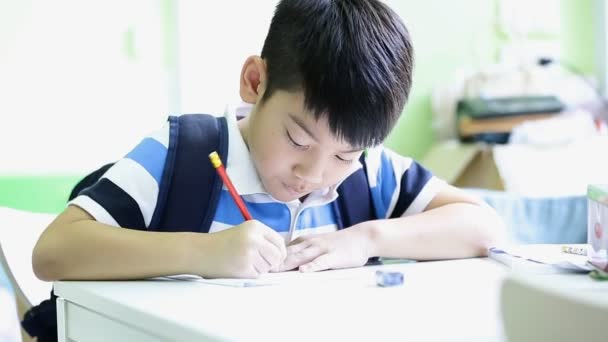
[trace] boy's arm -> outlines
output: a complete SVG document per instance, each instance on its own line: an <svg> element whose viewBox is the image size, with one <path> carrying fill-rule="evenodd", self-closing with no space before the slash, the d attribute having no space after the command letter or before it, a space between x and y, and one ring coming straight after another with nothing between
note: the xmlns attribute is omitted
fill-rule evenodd
<svg viewBox="0 0 608 342"><path fill-rule="evenodd" d="M34 271L39 278L44 280L89 279L135 279L162 275L186 273L189 244L188 233L152 233L114 227L96 221L85 211L75 206L70 206L55 219L43 233L35 246L32 258Z"/></svg>
<svg viewBox="0 0 608 342"><path fill-rule="evenodd" d="M364 222L345 230L318 236L308 236L297 239L288 247L288 256L283 267L285 270L297 267L304 271L315 271L327 269L360 266L364 264L369 257L375 256L421 260L446 259L485 256L488 248L505 238L505 224L495 211L481 200L451 185L445 185L420 214L390 219L383 219Z"/></svg>
<svg viewBox="0 0 608 342"><path fill-rule="evenodd" d="M114 227L95 221L87 212L76 206L70 206L53 221L41 236L33 252L33 270L39 278L44 280L137 279L178 274L195 274L207 277L255 277L282 263L285 256L284 242L278 234L257 221L249 221L231 229L214 234L149 232Z"/></svg>
<svg viewBox="0 0 608 342"><path fill-rule="evenodd" d="M210 277L243 277L252 278L279 266L285 257L285 243L280 235L258 221L247 221L233 228L211 234L189 233L171 233L146 231L155 210L168 148L170 126L168 122L160 130L143 139L137 146L105 172L100 180L84 190L68 204L68 208L53 221L41 236L33 252L33 265L36 275L43 280L78 279L137 279L186 273Z"/></svg>
<svg viewBox="0 0 608 342"><path fill-rule="evenodd" d="M451 185L445 184L442 189L427 206L424 211L419 214L391 219L370 221L362 223L359 227L352 227L359 229L370 237L370 250L371 256L379 256L423 260L461 258L487 256L487 248L506 239L506 230L504 222L494 209L481 200Z"/></svg>

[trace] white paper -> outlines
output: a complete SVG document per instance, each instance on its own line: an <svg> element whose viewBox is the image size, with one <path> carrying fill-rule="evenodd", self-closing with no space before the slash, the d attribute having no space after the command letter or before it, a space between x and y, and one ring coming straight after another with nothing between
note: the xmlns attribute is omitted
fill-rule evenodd
<svg viewBox="0 0 608 342"><path fill-rule="evenodd" d="M292 286L339 285L345 282L373 283L375 280L375 268L370 266L383 265L389 265L411 263L415 263L416 260L387 258L383 258L382 260L369 266L325 271L305 273L297 271L293 271L263 274L258 278L204 278L198 275L186 274L182 274L162 277L152 278L154 280L189 281L194 281L207 284L234 287L284 286L288 285Z"/></svg>
<svg viewBox="0 0 608 342"><path fill-rule="evenodd" d="M491 247L488 252L489 257L498 261L508 266L517 271L533 273L579 272L588 272L592 270L592 266L587 263L587 257L583 255L572 254L563 252L561 244L531 244L527 245L513 245L501 247ZM586 245L566 245L569 246L583 248Z"/></svg>

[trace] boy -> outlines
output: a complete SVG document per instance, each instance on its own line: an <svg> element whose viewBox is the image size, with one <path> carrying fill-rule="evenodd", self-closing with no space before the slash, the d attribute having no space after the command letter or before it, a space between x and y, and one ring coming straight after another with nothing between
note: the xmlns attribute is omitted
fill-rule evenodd
<svg viewBox="0 0 608 342"><path fill-rule="evenodd" d="M398 120L410 90L413 60L413 51L407 30L396 14L377 0L283 0L278 4L260 57L252 56L245 61L240 78L240 97L251 106L247 116L237 122L236 117L243 110L227 110L228 152L227 172L252 213L254 220L244 222L223 189L208 233L146 231L157 204L160 180L167 153L169 125L149 137L107 171L99 181L75 198L42 235L33 253L34 270L39 278L49 281L61 279L133 279L185 273L211 277L256 277L267 272L297 269L304 272L360 266L373 256L418 259L466 258L485 255L487 249L500 235L503 224L493 210L479 200L437 179L415 162L385 149L380 145ZM376 218L339 231L337 222L342 214L333 204L338 198L337 188L344 180L365 167ZM126 229L136 225L144 226L144 230Z"/></svg>

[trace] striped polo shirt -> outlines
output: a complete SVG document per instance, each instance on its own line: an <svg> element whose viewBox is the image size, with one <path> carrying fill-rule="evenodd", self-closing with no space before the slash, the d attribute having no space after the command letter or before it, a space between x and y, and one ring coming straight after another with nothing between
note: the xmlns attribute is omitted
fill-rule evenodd
<svg viewBox="0 0 608 342"><path fill-rule="evenodd" d="M123 158L115 163L85 195L80 195L70 202L86 211L99 222L118 227L129 227L129 223L138 222L148 228L155 210L166 157L169 137L168 121L161 129L146 137L130 152ZM337 189L340 184L312 192L303 202L298 199L288 202L278 201L265 191L236 122L236 115L247 114L251 107L242 105L227 109L225 113L228 129L228 156L226 171L245 202L253 217L279 233L288 241L307 234L332 232L337 230L336 214L332 203L338 196ZM401 156L382 146L368 150L366 161L371 196L378 218L389 218L396 209L402 216L420 213L439 191L444 183L410 158ZM230 228L243 222L243 218L227 189L223 186L213 221L209 232L216 232ZM363 166L358 162L353 162L352 173ZM112 198L105 201L103 206L92 198Z"/></svg>

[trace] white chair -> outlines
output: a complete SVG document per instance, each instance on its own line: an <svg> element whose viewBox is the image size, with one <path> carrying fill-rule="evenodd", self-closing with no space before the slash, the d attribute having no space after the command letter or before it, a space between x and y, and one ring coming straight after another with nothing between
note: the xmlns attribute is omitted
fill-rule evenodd
<svg viewBox="0 0 608 342"><path fill-rule="evenodd" d="M36 213L0 207L0 265L9 279L15 292L18 315L21 320L26 311L34 305L38 305L42 301L49 298L53 283L39 280L34 274L32 266L32 255L33 249L39 237L44 230L57 215L52 214ZM23 341L30 340L28 335L23 333Z"/></svg>
<svg viewBox="0 0 608 342"><path fill-rule="evenodd" d="M590 280L582 278L582 282L588 280L590 284L576 288L559 287L558 281L552 284L538 280L526 279L520 276L513 276L505 279L501 292L501 309L504 331L508 341L513 342L568 342L579 341L592 342L599 341L608 342L608 288L602 284L594 284Z"/></svg>
<svg viewBox="0 0 608 342"><path fill-rule="evenodd" d="M16 305L14 297L7 287L0 287L0 342L14 342L21 341L21 336L19 328L19 322L18 322Z"/></svg>

